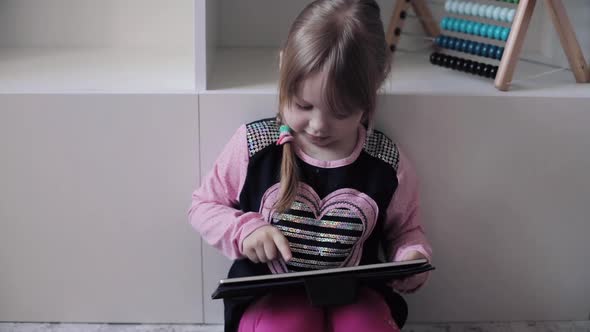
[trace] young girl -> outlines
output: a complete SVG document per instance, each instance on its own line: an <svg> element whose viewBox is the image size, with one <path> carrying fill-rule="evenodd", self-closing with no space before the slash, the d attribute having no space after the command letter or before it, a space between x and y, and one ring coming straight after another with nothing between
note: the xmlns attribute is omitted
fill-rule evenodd
<svg viewBox="0 0 590 332"><path fill-rule="evenodd" d="M390 54L387 48L378 5L374 0L317 0L308 5L295 20L282 51L279 86L279 109L276 119L264 119L241 126L227 144L200 188L194 192L189 214L191 223L207 242L235 261L229 272L229 278L246 276L312 270L379 263L379 252L382 247L389 261L399 261L430 257L431 251L420 223L416 177L407 159L390 139L372 128L378 90L389 72ZM413 292L423 284L428 276L424 273L381 287L362 288L356 303L339 307L323 308L310 306L304 292L280 293L225 302L225 331L374 331L397 331L406 318L405 301L395 292Z"/></svg>

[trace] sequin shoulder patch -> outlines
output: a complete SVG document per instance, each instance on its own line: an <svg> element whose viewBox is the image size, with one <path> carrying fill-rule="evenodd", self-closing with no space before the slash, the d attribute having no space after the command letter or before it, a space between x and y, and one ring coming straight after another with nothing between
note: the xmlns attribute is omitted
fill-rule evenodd
<svg viewBox="0 0 590 332"><path fill-rule="evenodd" d="M374 157L384 161L389 164L397 171L399 163L399 151L397 147L387 136L380 132L375 130L372 134L367 137L363 148L365 152Z"/></svg>
<svg viewBox="0 0 590 332"><path fill-rule="evenodd" d="M275 144L279 136L279 127L275 119L266 119L254 122L253 122L246 125L247 135L247 141L248 145L249 155L251 157L255 154L271 144Z"/></svg>

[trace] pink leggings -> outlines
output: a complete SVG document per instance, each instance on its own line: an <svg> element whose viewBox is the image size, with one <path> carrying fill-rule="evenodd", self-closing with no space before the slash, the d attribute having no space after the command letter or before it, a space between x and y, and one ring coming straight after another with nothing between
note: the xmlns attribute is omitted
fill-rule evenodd
<svg viewBox="0 0 590 332"><path fill-rule="evenodd" d="M343 332L354 331L391 332L400 331L393 320L388 306L381 295L368 288L362 288L359 292L359 297L356 303L349 305L325 309L312 306L308 301L305 292L278 296L265 296L248 308L242 317L238 332L273 332L277 331L286 332L294 331L317 332Z"/></svg>

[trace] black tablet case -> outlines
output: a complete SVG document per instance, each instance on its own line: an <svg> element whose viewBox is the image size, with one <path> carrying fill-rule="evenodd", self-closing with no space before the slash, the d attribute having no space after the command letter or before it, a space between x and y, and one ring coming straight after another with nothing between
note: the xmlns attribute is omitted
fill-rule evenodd
<svg viewBox="0 0 590 332"><path fill-rule="evenodd" d="M290 277L288 273L271 280L260 280L242 281L228 284L220 283L212 295L212 299L233 298L264 295L271 292L276 292L299 288L305 290L312 304L316 306L328 306L349 304L355 302L359 285L371 285L377 283L383 284L396 279L400 279L424 272L434 270L433 266L427 263L384 267L356 271L351 271L327 273L331 270L326 270L322 273L308 276L300 276ZM365 265L365 269L371 265Z"/></svg>

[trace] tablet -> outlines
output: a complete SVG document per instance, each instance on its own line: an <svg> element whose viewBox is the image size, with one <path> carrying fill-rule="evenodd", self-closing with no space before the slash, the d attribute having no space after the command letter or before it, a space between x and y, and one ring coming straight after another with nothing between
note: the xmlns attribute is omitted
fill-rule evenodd
<svg viewBox="0 0 590 332"><path fill-rule="evenodd" d="M353 274L356 272L371 272L390 271L393 269L400 269L422 265L428 263L427 259L419 259L415 260L398 262L391 262L376 264L358 266L337 268L288 273L272 274L257 276L235 278L223 279L219 281L219 285L223 285L254 282L258 281L262 282L274 280L284 280L294 278L302 278L314 276L329 276L343 274Z"/></svg>
<svg viewBox="0 0 590 332"><path fill-rule="evenodd" d="M406 277L435 269L425 258L411 261L397 262L392 262L376 264L299 272L286 273L224 279L220 280L217 288L210 298L215 299L259 295L274 291L303 286L308 288L312 285L320 285L320 288L337 288L341 291L342 287L331 287L340 284L353 285L360 283L383 281L383 282Z"/></svg>

